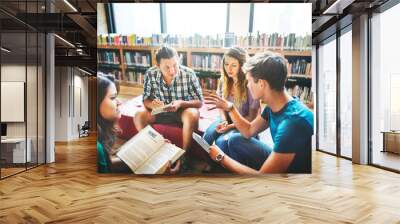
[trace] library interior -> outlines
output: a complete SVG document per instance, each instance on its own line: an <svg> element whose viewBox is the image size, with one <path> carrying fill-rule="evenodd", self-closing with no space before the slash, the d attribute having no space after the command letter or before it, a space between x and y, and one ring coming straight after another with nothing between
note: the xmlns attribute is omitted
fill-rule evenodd
<svg viewBox="0 0 400 224"><path fill-rule="evenodd" d="M143 223L400 223L400 193L400 102L396 97L400 92L400 70L396 60L400 47L398 43L399 35L395 28L400 20L400 4L398 0L318 0L207 2L88 0L1 0L0 5L0 118L1 128L0 161L0 223L50 223L54 222ZM203 103L198 110L198 122L193 131L204 137L226 110L227 126L238 123L235 111L239 108L234 100L229 104L212 94L228 95L221 83L233 74L228 69L230 59L238 63L247 83L244 87L248 97L260 97L263 93L259 89L271 86L267 80L253 78L251 62L267 52L272 54L273 61L284 61L288 76L284 78L283 92L303 105L303 110L312 113L312 134L310 142L309 169L299 173L283 172L279 174L239 175L231 169L232 162L245 164L223 149L213 156L194 140L187 144L183 126L157 123L150 126L165 139L183 149L189 144L188 158L198 158L193 162L185 158L161 167L165 175L136 175L128 162L117 172L102 172L102 166L111 169L115 157L107 156L108 150L116 150L137 136L141 121L137 115L148 107L143 98L164 83L151 83L151 71L162 70L160 63L166 59L159 55L164 46L172 50L177 67L190 76L190 99L195 98L199 88L207 102L221 103L219 109L212 108L213 104ZM117 117L109 126L112 132L103 132L99 97L109 97ZM265 109L273 105L251 98L258 109L247 106L254 119L279 114ZM254 138L272 149L278 148L272 123L270 128L263 130ZM218 139L228 141L230 137L248 133L239 129ZM297 136L306 136L302 131L296 131L288 143L299 144ZM115 92L105 92L99 87L103 82L115 88ZM99 145L99 139L111 133L112 141ZM227 52L246 55L244 64ZM171 92L164 91L162 97L171 98ZM183 88L175 92L185 95L187 90Z"/></svg>

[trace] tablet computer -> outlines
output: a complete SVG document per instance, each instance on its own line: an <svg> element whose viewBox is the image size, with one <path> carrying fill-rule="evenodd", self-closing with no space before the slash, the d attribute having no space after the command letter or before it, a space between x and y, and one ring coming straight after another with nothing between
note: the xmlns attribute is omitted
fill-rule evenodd
<svg viewBox="0 0 400 224"><path fill-rule="evenodd" d="M210 149L209 150L210 146L201 136L196 133L193 132L192 136L195 141L208 153L209 153Z"/></svg>

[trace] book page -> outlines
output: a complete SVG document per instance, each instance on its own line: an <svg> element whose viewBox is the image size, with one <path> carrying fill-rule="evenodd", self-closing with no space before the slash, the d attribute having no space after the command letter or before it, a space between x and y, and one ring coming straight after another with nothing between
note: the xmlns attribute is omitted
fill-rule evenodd
<svg viewBox="0 0 400 224"><path fill-rule="evenodd" d="M138 174L158 174L162 173L166 167L166 165L170 160L173 164L181 155L183 155L185 151L174 145L169 143L165 143L160 149L159 151L153 154L149 160L142 166L137 169L135 173Z"/></svg>
<svg viewBox="0 0 400 224"><path fill-rule="evenodd" d="M172 103L165 105L152 109L151 115L155 115L166 112L165 109L166 108L172 105L170 104Z"/></svg>
<svg viewBox="0 0 400 224"><path fill-rule="evenodd" d="M139 167L145 163L156 151L158 151L165 142L164 138L149 125L148 125L123 145L120 148L116 155L122 160L131 168L133 172Z"/></svg>

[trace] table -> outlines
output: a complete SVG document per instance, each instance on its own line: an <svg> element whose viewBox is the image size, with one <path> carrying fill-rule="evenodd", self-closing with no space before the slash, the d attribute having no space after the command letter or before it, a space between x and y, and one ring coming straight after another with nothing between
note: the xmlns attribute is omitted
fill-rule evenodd
<svg viewBox="0 0 400 224"><path fill-rule="evenodd" d="M25 149L25 138L7 138L5 139L1 139L1 159L5 160L5 163L22 163L31 162L31 145L32 143L30 138L27 138L27 143L26 152Z"/></svg>

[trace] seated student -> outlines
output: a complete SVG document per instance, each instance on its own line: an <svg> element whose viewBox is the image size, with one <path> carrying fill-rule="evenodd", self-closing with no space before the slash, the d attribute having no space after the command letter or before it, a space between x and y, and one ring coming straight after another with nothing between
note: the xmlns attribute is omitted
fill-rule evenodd
<svg viewBox="0 0 400 224"><path fill-rule="evenodd" d="M235 107L238 108L240 114L249 122L253 121L256 117L260 109L260 105L259 100L254 100L247 87L247 82L246 77L242 69L243 64L245 63L248 55L244 49L237 47L231 47L224 55L222 61L223 66L221 79L220 79L217 91L217 95L229 101L234 103ZM210 125L205 132L203 138L211 145L215 140L215 144L221 148L226 147L229 135L233 133L238 132L234 123L228 124L228 119L227 115L224 111L220 110L220 118Z"/></svg>
<svg viewBox="0 0 400 224"><path fill-rule="evenodd" d="M98 153L97 158L98 172L102 173L122 171L129 171L129 169L119 158L115 156L115 150L111 147L114 145L118 120L122 117L119 108L121 104L117 98L117 90L113 76L100 73L98 73L97 78L97 126L98 130L97 145L97 151Z"/></svg>
<svg viewBox="0 0 400 224"><path fill-rule="evenodd" d="M197 77L193 70L179 64L179 59L176 50L166 46L162 46L156 53L156 59L157 65L151 68L146 72L144 80L144 85L143 102L145 109L135 114L134 122L137 130L140 130L149 124L156 123L160 123L183 124L183 140L182 147L185 151L190 147L193 131L198 128L199 114L198 108L202 106L203 97L201 88ZM172 105L166 108L167 112L158 114L154 116L150 114L153 108L168 104ZM180 168L180 159L172 170L173 173L178 172ZM185 156L180 157L185 159Z"/></svg>
<svg viewBox="0 0 400 224"><path fill-rule="evenodd" d="M296 98L289 96L285 90L285 85L287 77L287 65L286 61L283 57L271 52L263 52L249 59L244 66L248 83L248 87L254 99L260 99L268 105L261 114L256 119L251 122L243 118L233 104L225 99L213 94L205 97L207 103L214 104L216 107L228 112L240 134L235 134L231 136L228 142L228 147L222 151L219 147L214 145L210 147L210 157L228 170L233 172L242 174L269 173L311 173L311 138L313 134L313 113L302 103ZM251 137L268 128L269 126L274 144L272 150L263 142Z"/></svg>
<svg viewBox="0 0 400 224"><path fill-rule="evenodd" d="M102 173L115 172L131 172L129 167L121 160L116 155L118 149L114 149L113 147L116 137L116 133L118 129L117 125L121 115L119 108L121 104L117 97L117 89L114 81L114 77L110 75L106 75L102 73L98 73L97 78L97 125L98 129L97 146L97 151L98 153L97 158L98 172ZM174 174L170 164L164 173L170 174ZM170 142L168 139L166 142Z"/></svg>

